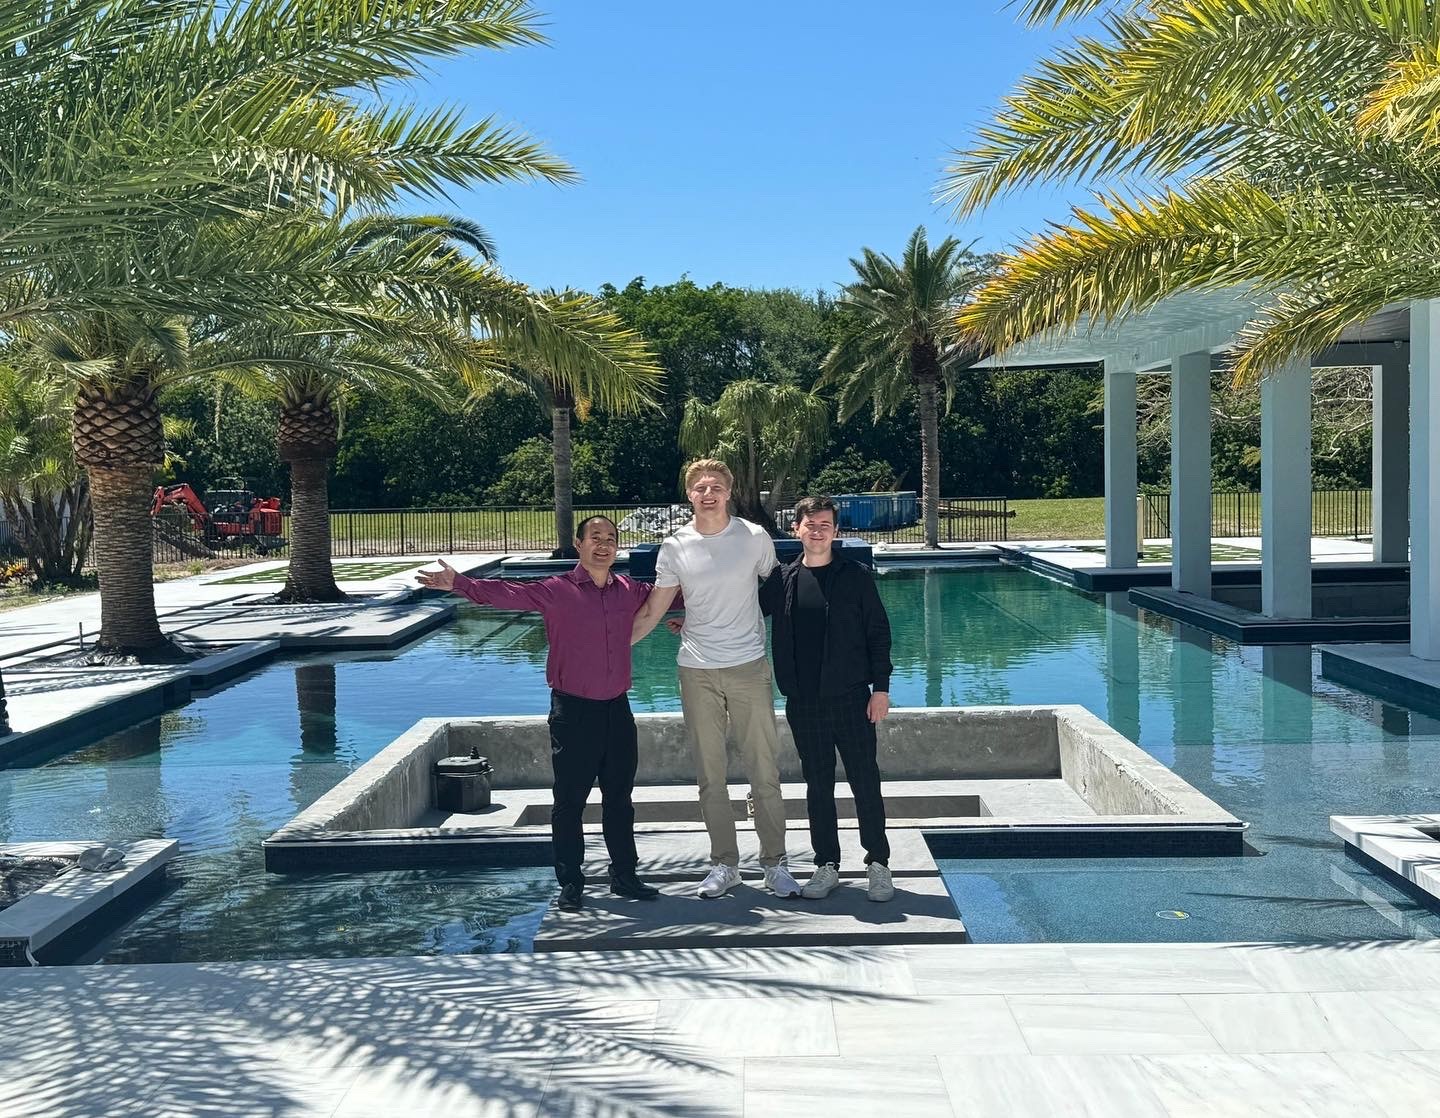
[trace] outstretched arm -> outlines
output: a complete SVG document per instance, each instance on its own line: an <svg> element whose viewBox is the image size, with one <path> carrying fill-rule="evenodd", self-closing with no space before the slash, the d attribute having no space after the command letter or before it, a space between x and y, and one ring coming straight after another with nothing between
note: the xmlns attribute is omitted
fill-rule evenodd
<svg viewBox="0 0 1440 1118"><path fill-rule="evenodd" d="M679 586L656 586L649 595L644 605L635 615L632 630L631 641L632 645L642 639L652 631L670 607L679 590Z"/></svg>
<svg viewBox="0 0 1440 1118"><path fill-rule="evenodd" d="M479 604L520 611L543 610L551 599L549 579L528 581L505 579L472 579L455 570L442 560L437 560L441 568L438 572L420 571L416 576L418 582L425 587L458 593Z"/></svg>

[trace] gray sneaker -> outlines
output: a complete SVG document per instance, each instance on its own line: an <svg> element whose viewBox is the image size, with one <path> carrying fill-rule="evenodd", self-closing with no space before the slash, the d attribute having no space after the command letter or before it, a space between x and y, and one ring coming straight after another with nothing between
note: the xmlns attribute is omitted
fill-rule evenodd
<svg viewBox="0 0 1440 1118"><path fill-rule="evenodd" d="M895 893L891 873L887 866L877 862L871 862L868 867L868 877L867 898L873 902L885 902L891 900Z"/></svg>
<svg viewBox="0 0 1440 1118"><path fill-rule="evenodd" d="M801 891L801 895L808 899L820 899L829 895L840 883L837 864L827 863L816 867L811 877Z"/></svg>
<svg viewBox="0 0 1440 1118"><path fill-rule="evenodd" d="M697 895L703 898L711 899L720 897L741 883L741 875L736 867L723 864L715 864L697 889Z"/></svg>
<svg viewBox="0 0 1440 1118"><path fill-rule="evenodd" d="M774 866L766 867L764 871L764 883L767 889L773 894L780 897L795 897L801 894L801 888L788 871L784 864L778 864Z"/></svg>

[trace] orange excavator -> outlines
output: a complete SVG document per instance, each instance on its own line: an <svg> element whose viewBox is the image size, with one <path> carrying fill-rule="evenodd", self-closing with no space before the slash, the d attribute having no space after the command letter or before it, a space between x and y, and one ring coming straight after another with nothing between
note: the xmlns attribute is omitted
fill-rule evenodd
<svg viewBox="0 0 1440 1118"><path fill-rule="evenodd" d="M222 487L208 491L204 500L186 483L157 487L151 509L157 533L186 553L212 558L219 549L253 549L262 555L285 546L286 541L281 535L281 514L279 497L259 498L238 478L218 479ZM187 520L191 531L185 531Z"/></svg>

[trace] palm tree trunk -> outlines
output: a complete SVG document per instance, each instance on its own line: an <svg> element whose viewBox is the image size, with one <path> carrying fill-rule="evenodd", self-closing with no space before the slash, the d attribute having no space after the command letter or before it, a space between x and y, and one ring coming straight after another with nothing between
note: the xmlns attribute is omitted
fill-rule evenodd
<svg viewBox="0 0 1440 1118"><path fill-rule="evenodd" d="M93 652L103 656L119 655L153 659L171 659L171 649L157 621L153 583L153 529L150 511L152 468L144 463L105 467L90 465L87 470L94 521L94 550L100 585L101 629Z"/></svg>
<svg viewBox="0 0 1440 1118"><path fill-rule="evenodd" d="M306 458L291 459L291 525L290 558L286 584L278 599L284 602L331 602L344 600L346 596L335 582L331 557L331 535L328 502L328 480L329 458Z"/></svg>
<svg viewBox="0 0 1440 1118"><path fill-rule="evenodd" d="M557 401L552 410L553 485L554 521L556 547L552 558L577 558L577 553L574 546L573 469L570 411L568 402Z"/></svg>
<svg viewBox="0 0 1440 1118"><path fill-rule="evenodd" d="M938 548L939 454L938 427L938 373L917 375L922 444L922 503L925 544L927 548Z"/></svg>

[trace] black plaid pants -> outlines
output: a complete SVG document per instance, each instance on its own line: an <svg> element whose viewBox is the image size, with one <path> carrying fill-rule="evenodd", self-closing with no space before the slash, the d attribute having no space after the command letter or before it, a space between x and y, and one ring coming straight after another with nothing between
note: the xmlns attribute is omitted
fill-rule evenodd
<svg viewBox="0 0 1440 1118"><path fill-rule="evenodd" d="M794 738L807 788L807 812L816 865L841 864L835 793L837 752L843 763L854 800L861 842L866 851L866 862L888 863L890 851L885 832L885 813L878 767L875 725L868 720L869 688L863 685L837 695L787 699L786 718Z"/></svg>

